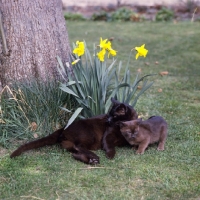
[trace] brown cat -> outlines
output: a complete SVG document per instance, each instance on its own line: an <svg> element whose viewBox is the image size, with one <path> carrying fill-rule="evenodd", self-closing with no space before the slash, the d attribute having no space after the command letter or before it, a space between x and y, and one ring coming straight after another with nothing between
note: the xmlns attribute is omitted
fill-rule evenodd
<svg viewBox="0 0 200 200"><path fill-rule="evenodd" d="M28 150L34 149L48 145L53 145L59 142L63 148L71 152L73 157L78 160L88 164L95 164L99 163L99 157L94 153L89 150L96 150L101 149L102 145L102 141L103 136L108 126L111 130L115 121L123 120L131 120L133 115L137 117L136 111L131 107L127 107L127 105L119 102L112 98L111 100L113 104L111 109L108 114L104 114L87 119L82 119L74 122L66 129L62 128L56 131L48 136L42 138L28 143L21 146L10 155L11 158L18 156L22 153ZM118 140L127 143L127 141L122 136L118 138L118 134L115 134L115 132L112 132L112 141L105 139L103 143L109 144L110 142ZM120 142L114 144L117 146Z"/></svg>
<svg viewBox="0 0 200 200"><path fill-rule="evenodd" d="M131 145L135 145L139 146L137 152L135 153L139 154L143 154L148 145L157 142L159 142L157 150L164 150L164 147L167 136L167 123L162 117L158 116L153 116L148 119L149 120L144 121L143 122L141 118L139 119L125 122L121 122L119 123L120 127L120 130L122 134L125 138Z"/></svg>

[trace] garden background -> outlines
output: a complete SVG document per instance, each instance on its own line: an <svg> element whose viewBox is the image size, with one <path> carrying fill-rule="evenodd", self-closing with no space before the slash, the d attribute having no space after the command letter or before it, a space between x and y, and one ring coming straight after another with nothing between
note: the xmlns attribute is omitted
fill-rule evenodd
<svg viewBox="0 0 200 200"><path fill-rule="evenodd" d="M199 124L200 114L200 46L199 38L200 34L200 24L198 20L198 12L193 9L183 21L173 17L167 21L157 22L153 20L131 21L126 22L119 20L110 22L100 21L92 21L66 20L70 43L80 40L85 40L89 49L93 50L93 45L99 43L99 38L112 38L112 46L118 52L117 61L122 61L122 67L126 63L131 49L145 43L149 51L147 57L136 60L134 50L130 64L131 77L135 77L138 71L143 75L153 73L158 74L151 78L154 82L153 86L142 95L135 108L140 116L146 119L152 115L162 115L169 124L169 133L164 152L157 152L156 145L152 145L143 155L138 155L129 147L117 148L116 157L112 160L108 160L102 150L97 151L101 164L96 166L88 166L73 159L69 152L64 151L57 146L51 147L46 147L28 152L14 159L8 158L11 152L27 140L34 139L36 133L33 128L30 135L23 140L11 139L4 141L1 136L0 159L0 199L117 199L163 199L185 199L198 200L200 196L200 128ZM37 135L48 134L48 130L44 130L37 133ZM49 94L44 91L44 97ZM195 13L195 20L191 20Z"/></svg>

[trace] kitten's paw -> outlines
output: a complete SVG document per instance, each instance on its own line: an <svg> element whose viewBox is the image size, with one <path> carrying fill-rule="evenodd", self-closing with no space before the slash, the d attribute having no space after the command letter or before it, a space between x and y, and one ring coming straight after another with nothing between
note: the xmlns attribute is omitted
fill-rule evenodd
<svg viewBox="0 0 200 200"><path fill-rule="evenodd" d="M157 149L159 151L163 151L164 149L165 143L163 142L159 142Z"/></svg>
<svg viewBox="0 0 200 200"><path fill-rule="evenodd" d="M140 151L138 150L137 149L136 154L140 155L144 154L144 151Z"/></svg>

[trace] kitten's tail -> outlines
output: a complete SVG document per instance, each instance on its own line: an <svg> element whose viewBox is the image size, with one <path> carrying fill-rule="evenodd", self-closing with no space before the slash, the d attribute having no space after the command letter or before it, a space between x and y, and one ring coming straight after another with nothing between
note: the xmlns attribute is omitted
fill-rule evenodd
<svg viewBox="0 0 200 200"><path fill-rule="evenodd" d="M21 153L22 153L28 150L34 149L48 145L52 145L58 143L59 141L59 139L64 129L62 128L49 135L40 139L30 142L21 146L13 152L10 156L10 158L11 158L21 155Z"/></svg>

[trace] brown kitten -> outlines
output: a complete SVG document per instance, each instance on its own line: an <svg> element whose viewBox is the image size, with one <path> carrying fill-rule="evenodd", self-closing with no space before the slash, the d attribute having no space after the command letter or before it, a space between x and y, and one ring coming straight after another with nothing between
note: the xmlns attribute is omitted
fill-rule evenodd
<svg viewBox="0 0 200 200"><path fill-rule="evenodd" d="M139 146L137 151L135 152L138 154L143 154L148 145L151 144L158 142L158 146L157 150L164 150L164 147L167 136L167 123L162 117L158 116L153 116L148 119L149 120L144 121L143 122L141 118L139 119L130 121L122 122L119 123L120 127L120 130L122 134L129 143L130 144Z"/></svg>

